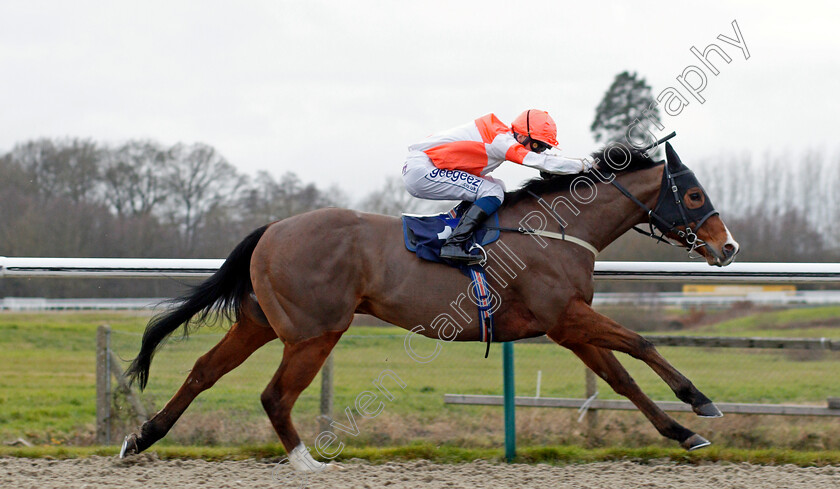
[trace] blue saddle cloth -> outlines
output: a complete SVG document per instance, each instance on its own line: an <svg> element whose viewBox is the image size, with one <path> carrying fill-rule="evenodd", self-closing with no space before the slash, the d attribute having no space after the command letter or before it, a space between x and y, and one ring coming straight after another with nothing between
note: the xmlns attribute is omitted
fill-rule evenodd
<svg viewBox="0 0 840 489"><path fill-rule="evenodd" d="M441 259L440 251L446 239L457 226L461 216L468 206L463 203L448 212L439 215L423 216L402 215L405 245L408 250L415 253L420 258L429 261L443 263L462 268L462 263ZM476 241L482 246L490 244L499 239L500 231L496 229L488 230L487 226L499 228L498 214L494 212L474 234L470 241L466 246L467 250ZM474 250L474 254L480 254L480 250Z"/></svg>
<svg viewBox="0 0 840 489"><path fill-rule="evenodd" d="M463 262L441 259L440 251L446 239L458 224L461 216L469 206L470 202L463 202L445 214L426 216L403 215L402 219L405 244L406 248L422 259L445 264L457 268L470 279L477 302L481 341L486 342L485 359L488 355L490 343L494 341L494 320L492 312L490 288L483 267L479 264L467 265ZM498 228L499 223L498 214L494 212L475 233L467 245L467 249L477 241L480 246L491 244L500 238L500 231L496 229L486 230L487 226ZM479 249L473 252L479 254Z"/></svg>

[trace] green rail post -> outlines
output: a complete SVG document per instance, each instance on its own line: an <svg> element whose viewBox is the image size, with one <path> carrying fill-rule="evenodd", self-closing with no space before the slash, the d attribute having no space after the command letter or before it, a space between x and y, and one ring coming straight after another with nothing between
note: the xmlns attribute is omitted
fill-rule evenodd
<svg viewBox="0 0 840 489"><path fill-rule="evenodd" d="M512 342L503 342L503 376L504 410L505 438L505 457L508 462L512 462L516 455L515 402L514 365L514 351Z"/></svg>

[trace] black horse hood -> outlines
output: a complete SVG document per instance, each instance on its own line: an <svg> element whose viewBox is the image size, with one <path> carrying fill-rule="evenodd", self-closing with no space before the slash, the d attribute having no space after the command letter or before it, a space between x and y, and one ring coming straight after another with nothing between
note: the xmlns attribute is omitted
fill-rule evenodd
<svg viewBox="0 0 840 489"><path fill-rule="evenodd" d="M684 165L670 143L666 142L665 150L666 154L666 161L662 179L661 189L654 212L662 221L654 219L653 225L664 233L670 232L679 226L686 226L696 231L709 217L718 214L708 196L692 171Z"/></svg>

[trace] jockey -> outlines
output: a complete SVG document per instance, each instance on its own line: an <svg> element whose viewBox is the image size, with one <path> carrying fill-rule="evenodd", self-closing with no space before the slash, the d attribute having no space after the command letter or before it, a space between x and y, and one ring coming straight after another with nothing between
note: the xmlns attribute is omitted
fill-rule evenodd
<svg viewBox="0 0 840 489"><path fill-rule="evenodd" d="M409 193L418 198L437 200L459 200L473 202L444 244L440 256L446 259L476 263L481 259L463 248L475 230L500 207L504 197L505 187L502 181L492 177L488 174L506 160L555 174L571 174L589 171L593 167L589 160L567 158L544 151L557 146L555 122L546 111L531 109L520 114L509 128L492 113L481 117L472 122L447 131L431 135L419 143L409 146L409 154L402 171L404 182Z"/></svg>

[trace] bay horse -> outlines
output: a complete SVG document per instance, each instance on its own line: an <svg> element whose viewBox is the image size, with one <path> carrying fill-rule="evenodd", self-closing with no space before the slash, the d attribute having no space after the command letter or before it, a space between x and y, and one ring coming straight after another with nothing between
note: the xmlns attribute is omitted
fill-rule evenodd
<svg viewBox="0 0 840 489"><path fill-rule="evenodd" d="M143 336L140 352L125 373L142 388L147 384L151 359L163 340L181 326L197 325L214 313L229 313L235 322L218 344L198 359L182 386L160 411L125 439L120 456L142 452L166 434L196 396L267 343L278 338L285 344L281 363L261 396L262 404L295 469L304 471L321 470L328 465L313 460L292 423L291 411L300 393L309 385L357 313L365 313L402 327L418 331L426 337L439 338L433 322L465 288L469 280L456 269L421 260L405 250L401 222L398 218L329 207L259 227L237 245L216 273L177 301L177 307L150 320ZM508 194L499 212L499 227L513 231L486 248L487 254L515 253L521 271L513 281L490 280L498 296L493 341L504 342L543 335L569 349L616 392L630 399L663 436L674 440L688 451L708 445L709 441L679 424L645 395L611 351L619 351L645 362L698 416L717 417L722 414L709 399L660 355L651 342L592 309L595 254L634 226L648 222L663 233L658 237L701 254L710 265L726 266L738 253L738 246L698 182L668 143L665 161L655 161L642 151L617 147L592 155L600 159L590 174L546 177L532 180L519 190ZM481 341L477 309L462 307L455 341ZM566 224L562 231L595 249L569 241L550 241L531 233L535 218L543 223Z"/></svg>

